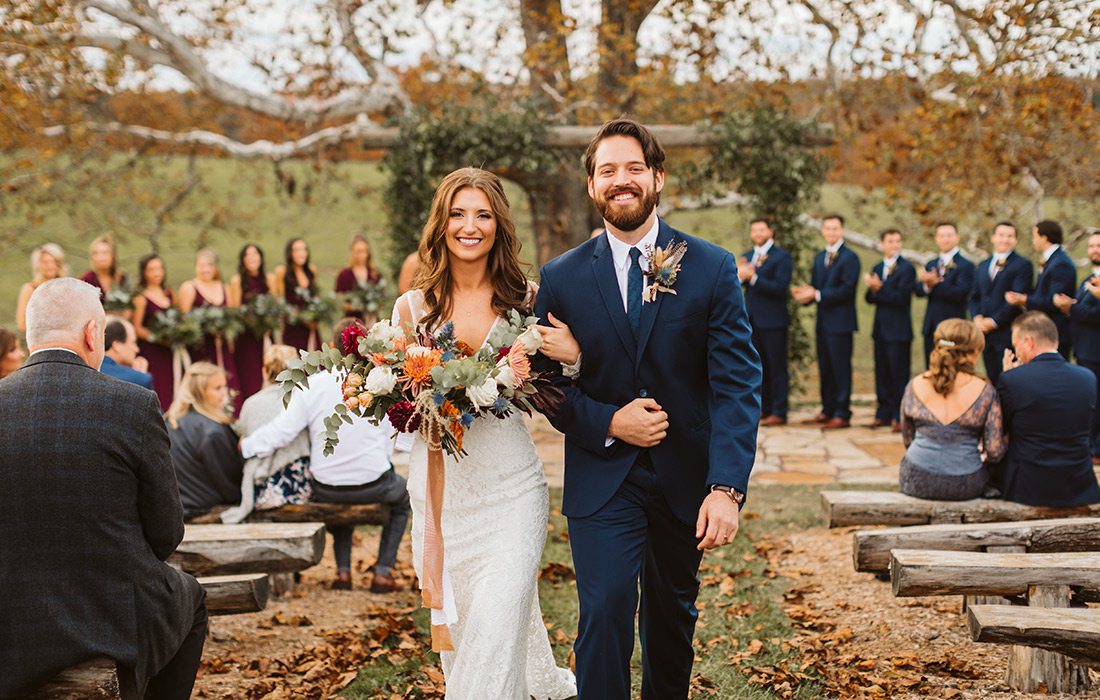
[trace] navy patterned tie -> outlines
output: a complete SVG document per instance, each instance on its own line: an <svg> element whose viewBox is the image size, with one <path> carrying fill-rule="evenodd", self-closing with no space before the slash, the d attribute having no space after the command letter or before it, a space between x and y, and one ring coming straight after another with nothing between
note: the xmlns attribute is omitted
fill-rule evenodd
<svg viewBox="0 0 1100 700"><path fill-rule="evenodd" d="M630 265L628 269L627 304L627 314L635 339L638 339L642 299L642 271L639 264L641 252L638 248L630 248Z"/></svg>

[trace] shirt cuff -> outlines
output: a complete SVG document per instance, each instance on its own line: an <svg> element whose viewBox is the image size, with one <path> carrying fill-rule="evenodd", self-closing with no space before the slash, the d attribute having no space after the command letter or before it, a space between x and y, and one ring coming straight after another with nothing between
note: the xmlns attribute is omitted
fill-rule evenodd
<svg viewBox="0 0 1100 700"><path fill-rule="evenodd" d="M577 359L574 363L570 364L561 363L562 373L565 378L574 379L580 375L581 365L583 357L583 353L579 353Z"/></svg>
<svg viewBox="0 0 1100 700"><path fill-rule="evenodd" d="M605 448L609 447L615 443L616 439L611 437L609 437L605 439Z"/></svg>
<svg viewBox="0 0 1100 700"><path fill-rule="evenodd" d="M814 296L815 302L820 303L821 299L821 293L818 289L814 291Z"/></svg>
<svg viewBox="0 0 1100 700"><path fill-rule="evenodd" d="M750 280L749 281L749 285L753 287L756 283L758 279L758 274L754 273Z"/></svg>

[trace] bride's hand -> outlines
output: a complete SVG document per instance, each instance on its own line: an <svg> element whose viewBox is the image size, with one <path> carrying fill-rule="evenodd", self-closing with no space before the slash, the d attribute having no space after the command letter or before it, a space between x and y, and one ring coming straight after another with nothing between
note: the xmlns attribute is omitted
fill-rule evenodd
<svg viewBox="0 0 1100 700"><path fill-rule="evenodd" d="M542 345L539 351L552 360L568 365L576 364L581 352L581 348L571 332L569 326L554 317L552 313L548 312L547 319L552 325L548 327L543 326L538 329L542 339Z"/></svg>

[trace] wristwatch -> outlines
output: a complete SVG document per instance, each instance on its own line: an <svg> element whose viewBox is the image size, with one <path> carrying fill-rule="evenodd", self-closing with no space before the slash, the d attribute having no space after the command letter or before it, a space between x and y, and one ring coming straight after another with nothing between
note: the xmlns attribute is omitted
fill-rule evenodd
<svg viewBox="0 0 1100 700"><path fill-rule="evenodd" d="M721 492L726 494L733 502L739 506L743 504L746 496L743 492L729 486L714 484L710 486L710 492Z"/></svg>

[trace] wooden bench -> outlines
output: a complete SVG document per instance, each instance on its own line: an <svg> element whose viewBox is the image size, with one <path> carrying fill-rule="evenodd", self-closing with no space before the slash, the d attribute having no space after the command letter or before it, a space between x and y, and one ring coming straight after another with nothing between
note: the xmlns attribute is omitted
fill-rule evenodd
<svg viewBox="0 0 1100 700"><path fill-rule="evenodd" d="M1065 609L1027 608L1003 606L974 606L968 612L968 623L972 640L979 642L1024 645L1055 651L1070 657L1078 662L1089 666L1100 667L1100 610L1075 608Z"/></svg>
<svg viewBox="0 0 1100 700"><path fill-rule="evenodd" d="M949 551L980 551L999 546L1020 547L1029 552L1067 552L1100 551L1100 518L1067 518L1001 523L943 524L856 531L853 535L853 559L856 570L868 572L885 572L889 570L892 549L944 550Z"/></svg>
<svg viewBox="0 0 1100 700"><path fill-rule="evenodd" d="M894 492L876 491L822 491L820 495L824 515L829 527L877 525L896 526L953 523L988 523L1078 517L1100 516L1100 505L1055 508L1031 506L998 499L977 499L962 501L942 501L921 499Z"/></svg>
<svg viewBox="0 0 1100 700"><path fill-rule="evenodd" d="M272 510L253 511L245 522L319 522L331 526L384 525L389 522L389 507L382 504L339 504L312 502L300 505L285 505ZM229 506L219 506L204 514L188 520L188 523L201 524L221 524L220 514Z"/></svg>
<svg viewBox="0 0 1100 700"><path fill-rule="evenodd" d="M322 559L325 543L325 530L321 522L307 523L246 523L234 525L207 524L186 526L184 539L168 562L195 576L221 575L243 573L277 573L301 571L318 563Z"/></svg>
<svg viewBox="0 0 1100 700"><path fill-rule="evenodd" d="M1020 611L1038 610L1048 620L1054 619L1072 605L1100 599L1100 555L1092 553L1035 553L934 551L894 549L892 555L890 569L894 594L898 596L942 595L1006 595L1021 596L1027 608L1016 605L976 605L968 609L1002 609L1008 616ZM1063 653L1074 645L1052 646L1058 636L1049 631L1044 638L1045 645L1034 644L1023 634L1017 635L1019 644L1011 649L1008 664L1007 682L1012 689L1023 692L1045 692L1076 693L1086 691L1090 685L1088 670Z"/></svg>

